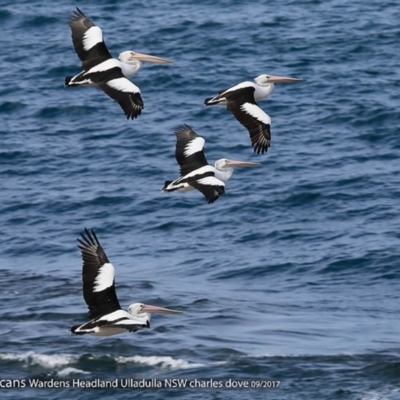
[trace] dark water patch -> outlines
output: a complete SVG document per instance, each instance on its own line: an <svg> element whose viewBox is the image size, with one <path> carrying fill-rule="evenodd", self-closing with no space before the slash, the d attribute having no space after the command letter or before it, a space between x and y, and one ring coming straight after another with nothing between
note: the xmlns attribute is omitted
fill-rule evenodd
<svg viewBox="0 0 400 400"><path fill-rule="evenodd" d="M37 207L37 203L24 202L24 203L21 204L21 203L11 205L4 208L2 210L3 213L10 213L16 211L27 210L32 209Z"/></svg>
<svg viewBox="0 0 400 400"><path fill-rule="evenodd" d="M100 207L105 209L109 206L123 205L130 204L132 200L129 196L113 195L100 195L100 194L89 199L73 201L68 196L64 198L60 198L57 200L51 199L45 201L38 205L40 210L44 212L47 210L53 210L53 212L58 213L77 212L82 209L86 209L88 207ZM98 211L99 213L104 212L102 211Z"/></svg>
<svg viewBox="0 0 400 400"><path fill-rule="evenodd" d="M61 328L65 328L66 322L64 322L74 316L69 316L62 313L62 309L58 310L61 312L46 312L44 305L39 305L41 312L38 312L34 309L28 310L30 314L21 313L17 312L11 313L4 313L3 316L5 321L13 322L30 321L34 320L43 322L45 321L50 322L56 329L57 325ZM50 306L49 311L54 307ZM61 321L57 323L55 321Z"/></svg>
<svg viewBox="0 0 400 400"><path fill-rule="evenodd" d="M79 117L86 117L96 112L97 112L97 108L89 105L75 106L64 106L60 105L56 107L45 107L36 112L34 116L37 118L42 118L47 119L56 118L65 116L69 117L73 116L74 118Z"/></svg>
<svg viewBox="0 0 400 400"><path fill-rule="evenodd" d="M165 232L171 232L175 230L185 226L185 224L180 221L175 221L171 222L167 221L155 221L157 222L153 224L149 224L142 229L145 231L157 231L159 230Z"/></svg>
<svg viewBox="0 0 400 400"><path fill-rule="evenodd" d="M362 372L368 375L373 376L379 377L386 380L389 379L395 381L399 380L400 374L400 360L396 357L390 357L386 356L384 357L379 357L371 356L368 360L368 364L362 368Z"/></svg>
<svg viewBox="0 0 400 400"><path fill-rule="evenodd" d="M191 306L195 306L193 307L199 306L200 308L200 309L205 305L210 303L210 300L206 298L200 298L202 299L197 299L193 301L193 302L188 305L189 307Z"/></svg>
<svg viewBox="0 0 400 400"><path fill-rule="evenodd" d="M27 107L26 104L19 102L12 102L8 101L0 104L0 113L8 113L17 112Z"/></svg>
<svg viewBox="0 0 400 400"><path fill-rule="evenodd" d="M78 66L76 65L68 65L62 64L64 65L59 65L48 69L47 74L53 76L63 76L72 75L74 72L78 73ZM60 87L63 87L64 82L62 81L58 83ZM72 88L70 88L65 88L65 90L68 90Z"/></svg>
<svg viewBox="0 0 400 400"><path fill-rule="evenodd" d="M51 16L37 15L30 15L26 17L25 17L22 23L21 28L26 30L27 29L31 28L35 29L43 29L43 26L57 24L59 24L59 19Z"/></svg>
<svg viewBox="0 0 400 400"><path fill-rule="evenodd" d="M90 154L90 150L93 150L93 148L88 145L90 144L97 147L100 146L107 146L107 144L106 143L102 143L103 140L114 139L118 138L121 136L121 132L112 130L113 131L103 132L93 132L93 131L86 135L84 131L82 134L81 140L85 143L86 146L86 141L88 144L85 148ZM111 151L114 149L110 149Z"/></svg>
<svg viewBox="0 0 400 400"><path fill-rule="evenodd" d="M11 18L13 14L8 10L4 9L0 9L0 20L5 21L11 19Z"/></svg>
<svg viewBox="0 0 400 400"><path fill-rule="evenodd" d="M285 199L285 203L291 207L299 207L297 206L303 207L306 205L310 205L315 201L316 201L321 198L321 194L320 193L312 192L302 192L294 194L293 194L289 196L289 197Z"/></svg>
<svg viewBox="0 0 400 400"><path fill-rule="evenodd" d="M49 168L39 163L40 159L40 156L36 156L33 152L27 157L9 158L8 163L14 167L3 171L4 175L10 178L18 177L22 179L20 179L18 183L21 184L24 179L23 178L32 179L32 181L37 177L39 173L49 171ZM36 165L31 161L36 160L37 164ZM23 166L28 166L25 168L20 168ZM26 185L24 189L28 189ZM25 153L19 153L22 155ZM13 154L18 154L17 152Z"/></svg>
<svg viewBox="0 0 400 400"><path fill-rule="evenodd" d="M397 110L389 110L385 107L384 109L376 109L372 111L368 108L359 106L353 111L357 118L353 120L354 124L358 129L364 125L370 128L370 131L381 132L385 136L387 129L384 128L388 125L398 124L400 120L398 114Z"/></svg>
<svg viewBox="0 0 400 400"><path fill-rule="evenodd" d="M396 133L386 126L382 126L378 129L371 129L358 135L357 139L363 142L371 143L375 146L377 146L376 149L382 151L387 149L387 154L398 148L398 144L397 137ZM394 125L398 124L400 122L392 120L387 123Z"/></svg>
<svg viewBox="0 0 400 400"><path fill-rule="evenodd" d="M392 254L386 254L380 251L370 251L359 257L351 257L339 259L329 263L326 267L323 268L318 272L323 274L344 276L362 272L364 276L368 273L370 277L376 276L375 280L384 278L389 279L394 279L399 275L394 268L396 268L397 262L397 256Z"/></svg>
<svg viewBox="0 0 400 400"><path fill-rule="evenodd" d="M250 267L237 268L234 270L227 270L222 272L211 274L211 280L216 280L239 279L247 279L252 280L255 278L260 278L264 276L270 276L274 274L278 274L280 275L284 273L295 269L294 265L290 263L287 263L279 265L267 265L255 267Z"/></svg>
<svg viewBox="0 0 400 400"><path fill-rule="evenodd" d="M28 151L14 150L10 151L1 151L0 154L0 159L6 162L17 160L17 162L21 162L21 160L23 160L28 159L32 157L32 152ZM2 173L7 172L12 172L11 170L9 171L5 171Z"/></svg>

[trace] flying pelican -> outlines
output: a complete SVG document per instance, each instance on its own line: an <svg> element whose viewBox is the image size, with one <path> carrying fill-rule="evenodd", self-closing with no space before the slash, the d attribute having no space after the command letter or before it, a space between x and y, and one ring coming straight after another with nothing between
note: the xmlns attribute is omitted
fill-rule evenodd
<svg viewBox="0 0 400 400"><path fill-rule="evenodd" d="M97 26L77 7L70 19L69 23L72 33L72 39L75 50L82 63L82 67L83 71L74 76L69 76L65 78L65 86L97 86L118 103L123 110L127 118L133 119L140 115L144 106L139 88L131 82L128 78L138 72L141 67L142 61L163 64L171 63L171 61L157 57L132 51L125 51L119 54L119 59L114 59L109 52L104 42L101 28Z"/></svg>
<svg viewBox="0 0 400 400"><path fill-rule="evenodd" d="M205 140L201 137L188 125L184 125L176 130L175 133L177 139L175 156L177 161L180 166L180 177L173 181L166 181L162 190L163 192L179 191L183 192L196 189L200 191L207 199L208 203L212 203L220 197L225 191L225 183L229 180L233 173L233 167L249 167L261 165L260 163L236 161L224 158L216 161L214 167L208 164L204 154L204 148Z"/></svg>
<svg viewBox="0 0 400 400"><path fill-rule="evenodd" d="M217 96L205 99L204 105L208 106L213 105L226 105L227 109L232 112L238 121L248 130L255 153L260 154L264 154L270 146L271 138L271 119L258 105L256 101L264 98L270 95L274 88L274 83L290 83L300 81L303 79L262 74L254 79L255 83L248 81L240 83L234 86L220 91Z"/></svg>
<svg viewBox="0 0 400 400"><path fill-rule="evenodd" d="M78 335L90 334L97 336L108 336L126 332L134 332L141 329L150 327L150 313L179 314L182 312L164 308L138 303L131 304L128 308L128 312L121 309L115 290L114 269L98 240L94 231L85 228L85 233L81 233L82 239L78 238L79 247L83 261L82 277L83 283L83 297L89 309L89 317L92 318L89 322L71 327L71 333Z"/></svg>

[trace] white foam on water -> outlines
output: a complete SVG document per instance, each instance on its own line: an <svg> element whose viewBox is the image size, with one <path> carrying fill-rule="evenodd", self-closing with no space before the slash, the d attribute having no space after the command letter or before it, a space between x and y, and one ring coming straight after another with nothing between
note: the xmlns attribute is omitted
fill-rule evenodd
<svg viewBox="0 0 400 400"><path fill-rule="evenodd" d="M66 354L59 354L53 355L41 354L31 351L19 354L13 353L0 353L0 360L22 361L29 365L39 365L45 368L49 368L49 369L69 364L72 362L76 361L78 357Z"/></svg>
<svg viewBox="0 0 400 400"><path fill-rule="evenodd" d="M64 354L51 355L36 353L32 351L19 354L15 353L0 353L0 360L18 361L23 362L27 365L39 365L48 369L53 369L57 367L62 367L78 361L79 356ZM121 356L107 355L107 357L113 358L117 362L122 364L131 363L135 363L169 369L188 369L201 368L206 366L207 364L191 362L181 359L176 359L169 356ZM90 374L90 372L71 367L65 367L56 373L61 377L65 377L71 374ZM210 363L215 366L228 364L228 362L224 361ZM91 359L97 359L97 356L92 356Z"/></svg>
<svg viewBox="0 0 400 400"><path fill-rule="evenodd" d="M213 362L212 365L217 366L226 365L231 363L228 361L219 361L217 362Z"/></svg>
<svg viewBox="0 0 400 400"><path fill-rule="evenodd" d="M399 398L399 392L400 390L397 388L381 388L378 390L373 390L369 391L362 396L360 400L394 400Z"/></svg>
<svg viewBox="0 0 400 400"><path fill-rule="evenodd" d="M117 356L116 361L120 363L128 363L132 362L152 366L159 366L162 368L177 369L181 369L200 368L205 366L205 364L188 362L188 361L181 359L175 359L171 357L167 356L133 356L129 357Z"/></svg>
<svg viewBox="0 0 400 400"><path fill-rule="evenodd" d="M57 375L62 378L68 377L68 376L73 375L80 374L78 375L86 374L90 374L90 372L86 371L71 367L67 367L57 372Z"/></svg>

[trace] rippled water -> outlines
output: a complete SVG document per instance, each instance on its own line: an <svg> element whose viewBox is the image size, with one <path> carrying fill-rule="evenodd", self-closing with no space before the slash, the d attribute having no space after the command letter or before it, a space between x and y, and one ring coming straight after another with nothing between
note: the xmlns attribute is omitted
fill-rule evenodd
<svg viewBox="0 0 400 400"><path fill-rule="evenodd" d="M142 398L236 399L399 399L399 231L399 84L398 54L400 10L396 2L290 1L284 4L276 1L171 1L164 4L151 0L133 2L105 0L96 5L59 2L56 7L35 1L7 2L0 3L0 19L3 29L0 59L1 170L0 291L0 379L15 379L14 388L1 390L1 398L34 398L42 394L52 398L92 399L107 395L116 399L130 399L135 392ZM76 4L103 29L109 49L115 55L127 48L175 60L173 65L147 65L132 79L141 89L146 108L136 121L127 121L118 105L94 88L63 88L64 77L79 72L79 61L73 49L67 21ZM67 328L87 319L81 284L81 262L75 239L84 227L94 228L116 270L117 291L122 306L138 301L184 310L183 316L154 316L151 330L105 338L71 336ZM261 162L261 168L235 171L224 196L210 206L198 192L164 194L160 190L165 180L177 178L174 129L185 122L206 138L206 155L210 162L222 157ZM271 97L258 103L272 117L272 146L265 156L253 155L247 131L223 107L205 108L202 101L219 90L263 73L300 77L305 81L290 85L277 85ZM278 388L226 389L228 380L240 382L280 382ZM118 382L119 388L77 389L77 382ZM157 388L168 379L188 379L186 387ZM143 390L123 387L126 379L154 386ZM58 384L60 388L35 388L29 379ZM190 387L200 385L222 382L223 388Z"/></svg>

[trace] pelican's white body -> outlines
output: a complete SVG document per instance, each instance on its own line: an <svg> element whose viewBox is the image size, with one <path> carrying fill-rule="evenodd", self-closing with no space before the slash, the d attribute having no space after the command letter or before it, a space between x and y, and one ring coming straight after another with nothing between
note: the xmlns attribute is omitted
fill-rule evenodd
<svg viewBox="0 0 400 400"><path fill-rule="evenodd" d="M86 71L83 71L73 77L68 85L95 86L99 85L90 79L90 76L96 73L107 71L118 67L126 78L130 78L140 70L142 64L140 61L133 59L129 62L131 51L125 51L119 55L119 60L114 58L108 59L98 64ZM128 81L123 78L119 78L120 83L119 87L115 87L115 89L127 92L131 91L140 92L139 88L130 81ZM109 86L113 86L109 83L113 81L108 81Z"/></svg>
<svg viewBox="0 0 400 400"><path fill-rule="evenodd" d="M202 167L198 169L193 171L188 174L177 179L171 183L166 187L166 190L176 190L182 192L191 191L196 189L187 182L181 182L190 178L194 178L199 177L197 180L200 184L214 186L225 186L224 183L228 181L231 177L233 173L233 168L229 167L226 167L227 159L221 159L216 161L214 166L208 165ZM211 172L215 176L206 176L202 178L200 177Z"/></svg>
<svg viewBox="0 0 400 400"><path fill-rule="evenodd" d="M147 326L149 326L151 316L149 313L141 312L143 305L142 303L134 303L129 306L127 311L121 310L117 310L111 313L98 318L96 318L76 328L74 332L76 334L88 334L96 336L109 336L127 332L127 330L134 330L137 324L137 330Z"/></svg>
<svg viewBox="0 0 400 400"><path fill-rule="evenodd" d="M207 105L217 104L215 105L227 105L227 101L224 97L224 94L234 92L238 92L244 89L250 88L254 88L254 100L258 100L263 99L269 96L272 92L274 88L274 83L268 81L269 76L264 74L259 76L254 79L255 82L248 81L242 82L234 86L227 89L208 101Z"/></svg>

